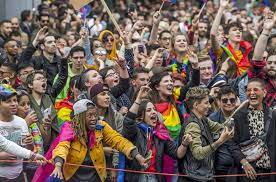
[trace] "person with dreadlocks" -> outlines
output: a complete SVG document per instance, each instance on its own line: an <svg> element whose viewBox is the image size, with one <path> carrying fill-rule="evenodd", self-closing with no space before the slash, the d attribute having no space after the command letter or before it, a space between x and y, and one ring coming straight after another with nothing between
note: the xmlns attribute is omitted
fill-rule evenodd
<svg viewBox="0 0 276 182"><path fill-rule="evenodd" d="M52 159L54 166L49 166L41 167L40 171L37 171L33 181L42 181L46 179L47 175L51 174L48 180L52 179L53 180L59 179L72 182L87 181L105 181L106 175L106 166L103 145L104 143L125 154L130 159L136 159L142 166L146 166L145 161L146 161L138 152L137 148L130 142L115 131L104 121L98 119L98 110L94 103L87 99L83 99L76 102L73 106L74 116L71 122L67 122L63 124L59 137L53 142L51 147L46 156L47 159ZM95 166L95 168L80 167L80 165ZM70 163L75 165L69 165Z"/></svg>

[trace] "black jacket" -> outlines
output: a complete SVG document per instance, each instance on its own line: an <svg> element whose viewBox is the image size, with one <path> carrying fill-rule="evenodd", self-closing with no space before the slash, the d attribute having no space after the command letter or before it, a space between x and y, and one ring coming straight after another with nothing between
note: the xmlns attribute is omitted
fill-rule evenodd
<svg viewBox="0 0 276 182"><path fill-rule="evenodd" d="M128 112L124 120L123 135L123 136L129 140L137 147L139 152L142 156L146 157L147 149L147 139L146 135L148 135L143 130L139 129L136 120L136 114L134 114L130 112ZM166 154L175 159L177 158L177 149L178 149L177 145L173 141L167 140L162 140L157 137L153 134L153 140L155 144L156 150L156 161L155 159L156 165L156 172L162 172L163 166L163 158L164 154ZM136 170L140 171L142 169L138 162L135 160L129 161L131 160L126 160L126 167L127 169ZM127 173L125 176L125 181L128 182L134 182L139 180L139 174ZM157 177L159 182L164 182L166 181L165 176L158 175Z"/></svg>
<svg viewBox="0 0 276 182"><path fill-rule="evenodd" d="M215 166L214 166L216 171L224 172L227 174L231 167L234 167L234 161L233 157L229 148L228 148L231 143L227 142L226 142L217 149L215 153ZM222 124L223 123L225 122L225 118L221 110L219 110L214 113L212 113L209 117L211 120Z"/></svg>
<svg viewBox="0 0 276 182"><path fill-rule="evenodd" d="M209 181L213 179L214 169L214 155L212 154L208 156L201 160L197 160L193 155L189 147L184 158L185 159L182 159L178 160L179 172L182 174L187 174L189 179L193 180L194 181ZM213 143L212 131L211 130L208 124L207 119L207 118L203 119L199 119L193 114L192 113L187 122L184 124L179 138L182 138L184 134L185 130L185 128L189 123L193 122L198 124L200 128L201 132L201 136L202 146L203 147L207 146ZM180 182L182 178L180 178Z"/></svg>
<svg viewBox="0 0 276 182"><path fill-rule="evenodd" d="M60 57L55 55L51 63L42 53L40 56L33 56L37 49L31 44L23 51L23 52L21 56L21 61L24 62L30 62L34 65L34 69L37 70L41 70L45 71L45 74L47 78L47 83L48 87L52 87L55 76L57 75L60 69L61 59Z"/></svg>
<svg viewBox="0 0 276 182"><path fill-rule="evenodd" d="M235 127L235 133L233 139L235 145L239 145L239 144L248 140L250 140L249 126L248 113L248 105L247 105L242 108L234 115ZM272 170L274 172L276 171L276 167L275 154L276 156L275 150L276 140L275 142L276 136L275 138L276 124L275 126L276 112L274 111L270 111L269 108L268 108L264 106L264 120L265 124L270 119L270 123L269 128L267 132L267 135L265 143L266 143L268 148L269 154L271 160ZM236 151L231 153L233 154L235 160L239 163L245 157L242 153L241 151Z"/></svg>

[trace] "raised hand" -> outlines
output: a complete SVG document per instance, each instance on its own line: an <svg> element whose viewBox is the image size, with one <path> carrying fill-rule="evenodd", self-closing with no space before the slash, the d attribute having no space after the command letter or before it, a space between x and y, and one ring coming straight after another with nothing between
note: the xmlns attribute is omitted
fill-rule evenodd
<svg viewBox="0 0 276 182"><path fill-rule="evenodd" d="M25 122L26 121L28 126L32 125L33 123L37 122L38 118L37 120L37 116L35 112L36 111L33 111L29 112L25 118Z"/></svg>
<svg viewBox="0 0 276 182"><path fill-rule="evenodd" d="M88 36L88 32L87 28L83 27L82 27L79 34L80 34L81 39L86 39Z"/></svg>
<svg viewBox="0 0 276 182"><path fill-rule="evenodd" d="M155 52L153 57L156 57L154 58L162 56L164 51L165 51L165 48L158 48Z"/></svg>
<svg viewBox="0 0 276 182"><path fill-rule="evenodd" d="M36 35L35 40L34 38L32 45L33 43L34 48L35 47L43 40L44 40L44 39L48 34L48 27L44 26L46 27L41 28Z"/></svg>
<svg viewBox="0 0 276 182"><path fill-rule="evenodd" d="M263 26L263 29L266 30L271 31L275 25L276 23L276 13L274 13L271 11L270 11L266 14Z"/></svg>
<svg viewBox="0 0 276 182"><path fill-rule="evenodd" d="M234 128L231 129L233 130L229 130L229 128L225 127L222 133L221 134L219 139L217 139L221 141L221 143L223 143L227 141L232 138L233 138L234 134Z"/></svg>
<svg viewBox="0 0 276 182"><path fill-rule="evenodd" d="M127 64L126 59L122 57L118 57L117 61L116 61L119 67L124 70L125 69L127 69Z"/></svg>
<svg viewBox="0 0 276 182"><path fill-rule="evenodd" d="M159 24L161 20L161 15L160 11L156 11L153 16L153 24Z"/></svg>
<svg viewBox="0 0 276 182"><path fill-rule="evenodd" d="M143 21L139 21L139 20L133 25L132 30L133 31L135 31L133 32L141 30L145 27L144 26L142 22Z"/></svg>
<svg viewBox="0 0 276 182"><path fill-rule="evenodd" d="M226 8L228 6L229 2L229 0L220 0L220 7L222 8Z"/></svg>
<svg viewBox="0 0 276 182"><path fill-rule="evenodd" d="M138 92L137 99L135 100L140 100L147 97L148 96L150 91L151 91L151 89L147 84L146 86L142 86L140 89L139 94Z"/></svg>
<svg viewBox="0 0 276 182"><path fill-rule="evenodd" d="M198 69L198 63L199 63L197 55L194 53L188 48L187 51L188 59L191 64L193 69Z"/></svg>
<svg viewBox="0 0 276 182"><path fill-rule="evenodd" d="M125 45L127 45L131 44L131 41L130 34L125 31L123 33L123 37L122 37L124 41Z"/></svg>

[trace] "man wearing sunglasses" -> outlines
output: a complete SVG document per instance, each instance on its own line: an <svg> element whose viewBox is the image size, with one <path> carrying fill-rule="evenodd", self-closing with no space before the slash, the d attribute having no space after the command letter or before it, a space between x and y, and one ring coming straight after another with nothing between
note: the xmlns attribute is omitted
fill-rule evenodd
<svg viewBox="0 0 276 182"><path fill-rule="evenodd" d="M211 114L209 117L211 120L216 122L223 123L227 120L236 108L237 100L237 96L235 92L231 87L231 86L226 85L221 88L220 89L218 93L218 99L220 106L221 109ZM223 144L223 145L219 147L215 154L215 161L216 165L215 166L215 170L217 175L225 175L229 174L234 173L233 169L234 165L234 160L230 151L227 144ZM228 178L223 179L223 180L228 181ZM222 178L218 178L220 179L222 180ZM229 180L231 180L230 177Z"/></svg>

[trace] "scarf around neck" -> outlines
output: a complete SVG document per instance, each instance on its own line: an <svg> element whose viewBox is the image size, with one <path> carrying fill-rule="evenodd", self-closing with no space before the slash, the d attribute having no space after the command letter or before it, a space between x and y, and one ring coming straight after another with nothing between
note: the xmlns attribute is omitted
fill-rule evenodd
<svg viewBox="0 0 276 182"><path fill-rule="evenodd" d="M162 103L159 103L155 104L155 106L158 112L159 112L162 114L164 121L164 126L168 129L170 136L174 139L175 139L179 136L181 128L181 123L178 112L176 108L173 104L166 102Z"/></svg>
<svg viewBox="0 0 276 182"><path fill-rule="evenodd" d="M240 50L235 50L230 43L227 43L225 47L224 45L221 46L227 55L233 61L234 61L238 68L237 73L238 77L239 76L246 72L251 65L249 61L249 55L252 49L252 45L248 42L244 41L240 41Z"/></svg>

